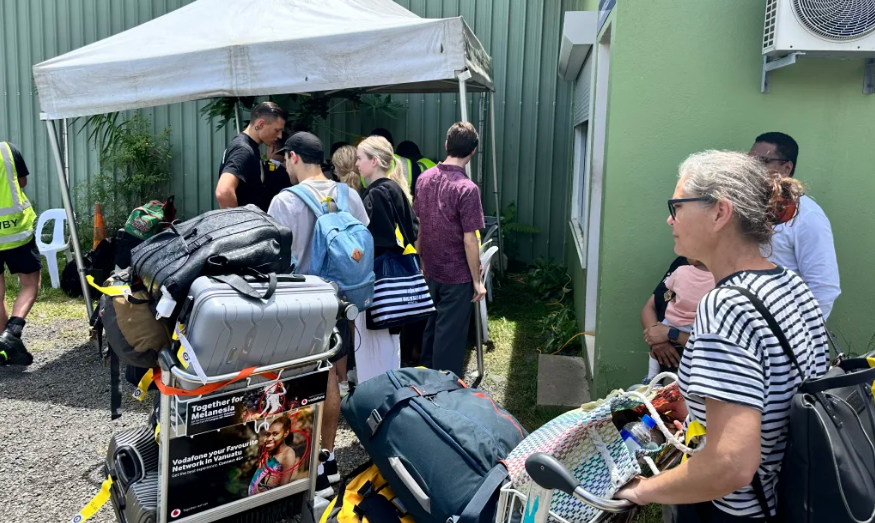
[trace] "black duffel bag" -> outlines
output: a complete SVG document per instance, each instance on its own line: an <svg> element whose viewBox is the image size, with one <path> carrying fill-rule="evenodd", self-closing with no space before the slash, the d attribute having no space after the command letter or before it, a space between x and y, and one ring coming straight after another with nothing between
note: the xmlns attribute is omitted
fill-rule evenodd
<svg viewBox="0 0 875 523"><path fill-rule="evenodd" d="M172 299L180 303L197 277L204 275L231 274L252 271L263 273L289 273L294 264L291 251L292 231L281 225L253 204L243 207L210 211L192 219L174 225L134 248L131 253L131 268L136 277L141 279L151 297L158 302L162 296L162 287L166 289Z"/></svg>

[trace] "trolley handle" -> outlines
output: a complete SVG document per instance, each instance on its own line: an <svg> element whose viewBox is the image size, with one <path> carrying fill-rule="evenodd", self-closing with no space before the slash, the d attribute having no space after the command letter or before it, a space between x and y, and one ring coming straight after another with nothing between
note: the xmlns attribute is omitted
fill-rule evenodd
<svg viewBox="0 0 875 523"><path fill-rule="evenodd" d="M328 351L293 360L286 361L257 368L251 373L254 375L277 371L287 368L302 366L307 364L329 359L340 350L343 341L335 327L330 337L330 347ZM165 347L159 353L159 363L163 371L169 371L177 378L186 382L199 384L203 383L197 375L188 373L179 366L178 361L169 347ZM206 384L228 381L237 377L237 373L232 373L207 377Z"/></svg>
<svg viewBox="0 0 875 523"><path fill-rule="evenodd" d="M527 472L536 484L546 489L553 490L559 490L574 497L587 504L606 512L617 513L629 511L636 506L633 502L626 500L619 500L602 498L594 495L583 488L575 477L555 458L545 453L534 453L526 460L525 467Z"/></svg>

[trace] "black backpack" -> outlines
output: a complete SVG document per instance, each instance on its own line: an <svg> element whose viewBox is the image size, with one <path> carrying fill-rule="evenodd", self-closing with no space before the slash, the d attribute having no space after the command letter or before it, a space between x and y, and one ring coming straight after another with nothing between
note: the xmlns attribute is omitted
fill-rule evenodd
<svg viewBox="0 0 875 523"><path fill-rule="evenodd" d="M210 211L192 219L173 225L168 229L148 239L131 251L131 268L136 278L141 279L152 299L159 301L162 296L161 287L166 288L172 299L180 303L197 277L204 275L221 275L252 271L263 273L289 273L294 264L293 256L291 252L292 232L254 205L243 207Z"/></svg>
<svg viewBox="0 0 875 523"><path fill-rule="evenodd" d="M872 390L875 379L875 368L871 368L867 358L844 359L839 352L839 363L833 366L824 377L804 380L791 400L787 444L778 481L778 517L766 517L766 523L781 521L797 523L858 523L875 522L875 444L872 437L875 432L875 401ZM764 304L747 289L732 287L748 298L767 322L793 366L804 376L801 368L782 329ZM761 479L756 473L753 484L759 503L765 514L770 514Z"/></svg>

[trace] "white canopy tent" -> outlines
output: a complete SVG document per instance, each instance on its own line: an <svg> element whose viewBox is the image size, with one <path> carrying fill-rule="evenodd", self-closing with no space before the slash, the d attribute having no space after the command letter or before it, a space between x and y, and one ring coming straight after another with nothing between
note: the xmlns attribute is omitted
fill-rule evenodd
<svg viewBox="0 0 875 523"><path fill-rule="evenodd" d="M468 121L467 92L493 92L491 58L462 18L423 19L390 0L198 0L185 7L121 33L33 66L43 119L47 125L69 224L76 223L54 121L64 119L216 97L262 96L276 94L326 92L360 87L375 93L401 92L410 93L460 92L461 120ZM69 228L89 315L92 310L76 228ZM496 209L500 209L495 162L494 101L490 98L493 174Z"/></svg>

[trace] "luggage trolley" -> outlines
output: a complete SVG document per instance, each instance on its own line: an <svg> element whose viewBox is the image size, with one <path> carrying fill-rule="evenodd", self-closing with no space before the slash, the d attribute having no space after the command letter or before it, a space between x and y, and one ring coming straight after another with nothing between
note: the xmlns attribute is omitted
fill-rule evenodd
<svg viewBox="0 0 875 523"><path fill-rule="evenodd" d="M339 350L342 342L338 330L333 329L328 352L255 368L239 388L222 388L210 394L184 399L178 396L160 395L159 467L156 523L180 522L191 523L207 523L250 511L287 497L297 495L302 499L301 512L312 506L315 489L322 410L330 364L327 360ZM269 424L260 417L240 423L239 418L233 418L224 423L193 423L192 415L196 406L213 405L226 405L243 397L253 398L277 384L282 384L282 390L286 395L292 390L302 391L311 396L297 399L298 412L309 410L312 414L312 426L305 454L299 457L299 465L307 464L307 475L258 493L220 503L202 510L195 506L171 506L175 499L187 498L191 492L176 493L172 491L174 461L183 459L175 456L193 449L194 463L205 461L197 454L207 454L207 459L216 461L208 455L217 451L207 446L198 452L198 438L217 440L221 446L228 440L230 448L256 446L251 441L234 444L236 436L244 430L236 427L257 425L256 436L264 429L270 430ZM185 384L201 386L204 380L182 368L170 349L165 349L160 352L161 382L166 388ZM207 377L207 384L227 382L236 378L237 373ZM223 500L230 496L216 493L216 499ZM276 416L284 416L290 411L282 409ZM221 481L209 483L214 490ZM314 387L321 388L321 393L313 394ZM247 482L252 478L242 477L239 482Z"/></svg>
<svg viewBox="0 0 875 523"><path fill-rule="evenodd" d="M334 323L352 320L359 314L356 306L339 299L334 285L312 276L274 275L267 277L199 277L192 285L180 316L186 320L175 329L179 341L159 352L154 378L161 394L149 425L116 433L110 440L105 466L108 478L104 483L119 521L126 523L204 523L220 520L245 519L247 523L268 522L300 513L304 523L311 521L317 471L322 412L331 366L328 360L341 349L343 341Z"/></svg>

